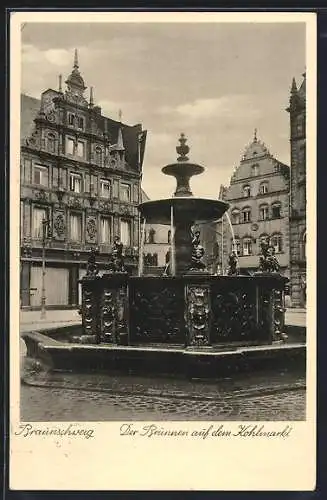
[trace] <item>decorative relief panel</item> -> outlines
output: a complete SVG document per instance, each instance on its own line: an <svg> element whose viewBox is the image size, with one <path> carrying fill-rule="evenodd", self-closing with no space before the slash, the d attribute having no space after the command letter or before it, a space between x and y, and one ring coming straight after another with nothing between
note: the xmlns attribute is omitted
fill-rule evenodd
<svg viewBox="0 0 327 500"><path fill-rule="evenodd" d="M120 211L121 215L125 215L127 216L131 215L131 208L126 204L121 204L120 207Z"/></svg>
<svg viewBox="0 0 327 500"><path fill-rule="evenodd" d="M69 197L67 203L70 208L74 208L79 209L83 208L83 201L81 198L77 197Z"/></svg>
<svg viewBox="0 0 327 500"><path fill-rule="evenodd" d="M285 323L285 312L283 292L284 291L275 289L273 292L273 341L284 341L288 338L284 331Z"/></svg>
<svg viewBox="0 0 327 500"><path fill-rule="evenodd" d="M49 193L42 189L38 190L33 190L33 195L34 199L41 203L45 203L49 202L50 198L50 193Z"/></svg>
<svg viewBox="0 0 327 500"><path fill-rule="evenodd" d="M105 202L101 201L100 203L99 201L99 209L104 212L111 213L113 209L113 205L112 202Z"/></svg>
<svg viewBox="0 0 327 500"><path fill-rule="evenodd" d="M115 290L104 289L102 293L101 304L100 325L101 323L101 341L106 342L112 343L116 343L115 330L115 318L116 314L115 301Z"/></svg>
<svg viewBox="0 0 327 500"><path fill-rule="evenodd" d="M209 286L197 285L186 285L187 308L186 317L188 332L189 332L188 345L193 346L208 346L210 342L210 291Z"/></svg>
<svg viewBox="0 0 327 500"><path fill-rule="evenodd" d="M53 217L53 221L54 233L53 235L55 239L60 240L64 240L65 238L66 229L65 216L64 212L61 212L55 211Z"/></svg>
<svg viewBox="0 0 327 500"><path fill-rule="evenodd" d="M96 308L97 300L92 289L91 289L83 282L82 289L82 318L83 328L85 335L97 336L97 320L98 318L96 312Z"/></svg>
<svg viewBox="0 0 327 500"><path fill-rule="evenodd" d="M86 241L89 243L95 242L97 238L97 227L96 218L93 216L87 216L86 219Z"/></svg>
<svg viewBox="0 0 327 500"><path fill-rule="evenodd" d="M213 317L212 330L212 343L229 342L238 342L254 340L258 338L258 332L260 328L258 321L256 310L256 297L255 288L247 290L225 290L213 290L212 297L212 313Z"/></svg>
<svg viewBox="0 0 327 500"><path fill-rule="evenodd" d="M152 343L161 342L166 343L185 344L184 309L184 291L182 283L159 283L158 281L153 283L145 282L137 282L137 288L133 288L133 283L129 283L130 311L130 337L132 343Z"/></svg>

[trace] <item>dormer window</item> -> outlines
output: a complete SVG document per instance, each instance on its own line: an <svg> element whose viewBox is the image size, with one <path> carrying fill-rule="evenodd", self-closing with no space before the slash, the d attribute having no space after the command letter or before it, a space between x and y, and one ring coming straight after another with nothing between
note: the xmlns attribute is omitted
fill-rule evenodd
<svg viewBox="0 0 327 500"><path fill-rule="evenodd" d="M243 196L246 197L250 197L251 195L251 189L249 185L247 185L243 187Z"/></svg>
<svg viewBox="0 0 327 500"><path fill-rule="evenodd" d="M260 194L267 194L268 192L268 183L266 182L264 182L260 184L259 191Z"/></svg>
<svg viewBox="0 0 327 500"><path fill-rule="evenodd" d="M47 143L47 148L50 153L55 153L55 135L51 133L48 134Z"/></svg>
<svg viewBox="0 0 327 500"><path fill-rule="evenodd" d="M75 115L71 113L69 113L68 116L68 124L71 126L75 126Z"/></svg>
<svg viewBox="0 0 327 500"><path fill-rule="evenodd" d="M82 117L77 117L77 127L82 130L84 129L84 118Z"/></svg>
<svg viewBox="0 0 327 500"><path fill-rule="evenodd" d="M259 174L259 166L258 164L254 164L252 167L252 176L258 176Z"/></svg>

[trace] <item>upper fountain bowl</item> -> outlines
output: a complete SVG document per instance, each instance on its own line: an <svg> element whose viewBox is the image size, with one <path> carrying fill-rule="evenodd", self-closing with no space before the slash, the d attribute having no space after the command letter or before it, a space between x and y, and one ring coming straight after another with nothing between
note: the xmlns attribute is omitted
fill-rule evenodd
<svg viewBox="0 0 327 500"><path fill-rule="evenodd" d="M229 208L229 204L221 200L217 200L202 198L191 197L173 197L166 199L147 201L139 205L139 210L141 214L149 224L162 224L169 225L171 222L171 209L173 206L174 220L176 223L188 221L191 222L197 221L198 223L219 220L228 209Z"/></svg>

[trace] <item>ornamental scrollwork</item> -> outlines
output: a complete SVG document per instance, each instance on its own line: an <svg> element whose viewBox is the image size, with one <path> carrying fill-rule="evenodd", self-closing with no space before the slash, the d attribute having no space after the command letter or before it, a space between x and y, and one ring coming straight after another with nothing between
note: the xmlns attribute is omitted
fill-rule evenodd
<svg viewBox="0 0 327 500"><path fill-rule="evenodd" d="M35 200L36 198L39 201L44 202L48 201L48 197L46 192L44 190L34 191Z"/></svg>
<svg viewBox="0 0 327 500"><path fill-rule="evenodd" d="M60 214L56 216L54 223L54 227L57 234L60 237L64 234L65 230L65 225L64 216L61 214Z"/></svg>
<svg viewBox="0 0 327 500"><path fill-rule="evenodd" d="M188 302L188 327L190 336L189 343L192 346L204 346L209 345L209 291L208 287L189 286L187 290Z"/></svg>
<svg viewBox="0 0 327 500"><path fill-rule="evenodd" d="M88 220L86 229L89 239L93 240L94 238L95 240L97 230L96 229L96 223L94 219L93 218Z"/></svg>

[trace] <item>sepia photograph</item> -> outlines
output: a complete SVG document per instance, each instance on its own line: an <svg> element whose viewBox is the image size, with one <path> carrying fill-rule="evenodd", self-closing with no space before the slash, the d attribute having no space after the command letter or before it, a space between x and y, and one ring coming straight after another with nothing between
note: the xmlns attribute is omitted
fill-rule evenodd
<svg viewBox="0 0 327 500"><path fill-rule="evenodd" d="M98 421L300 421L306 419L306 332L307 280L306 109L306 22L119 23L27 22L21 25L20 159L20 417L23 422Z"/></svg>
<svg viewBox="0 0 327 500"><path fill-rule="evenodd" d="M10 44L10 488L21 490L233 490L311 490L315 488L316 258L316 17L314 13L70 12L16 12L11 15Z"/></svg>

